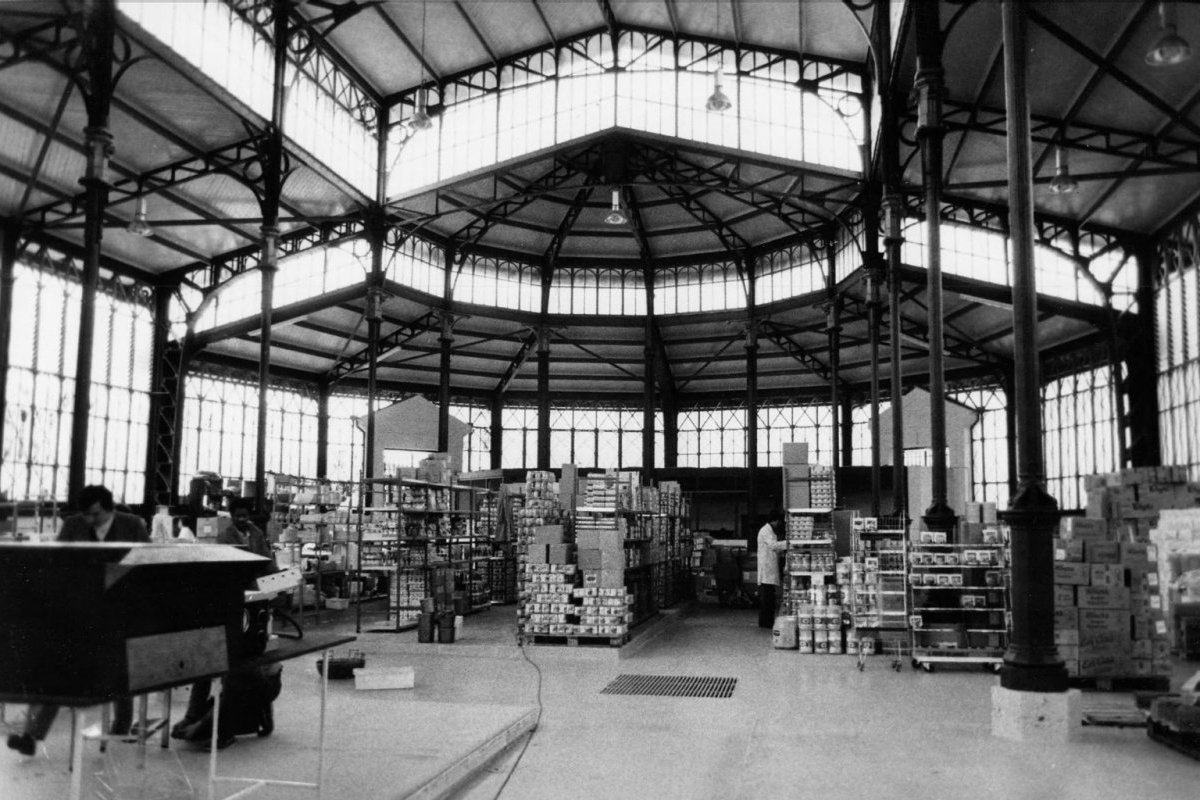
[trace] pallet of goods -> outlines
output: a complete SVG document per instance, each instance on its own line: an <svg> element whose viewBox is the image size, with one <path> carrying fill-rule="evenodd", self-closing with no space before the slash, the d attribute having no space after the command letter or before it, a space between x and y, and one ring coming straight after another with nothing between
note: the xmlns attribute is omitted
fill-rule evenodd
<svg viewBox="0 0 1200 800"><path fill-rule="evenodd" d="M1077 684L1105 689L1165 689L1169 687L1171 642L1164 590L1171 567L1164 568L1162 547L1166 529L1159 530L1160 517L1180 504L1195 508L1198 495L1185 480L1185 471L1174 467L1133 468L1108 475L1090 476L1086 481L1088 492L1087 517L1063 517L1055 544L1055 640L1069 673Z"/></svg>

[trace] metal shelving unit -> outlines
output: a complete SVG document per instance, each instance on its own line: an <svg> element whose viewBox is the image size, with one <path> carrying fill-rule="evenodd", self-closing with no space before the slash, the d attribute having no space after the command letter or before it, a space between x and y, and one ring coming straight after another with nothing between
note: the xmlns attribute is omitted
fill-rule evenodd
<svg viewBox="0 0 1200 800"><path fill-rule="evenodd" d="M953 544L938 542L910 543L908 553L909 599L913 665L931 671L936 663L970 663L999 668L1007 645L1011 622L1007 549L1003 543L974 544Z"/></svg>

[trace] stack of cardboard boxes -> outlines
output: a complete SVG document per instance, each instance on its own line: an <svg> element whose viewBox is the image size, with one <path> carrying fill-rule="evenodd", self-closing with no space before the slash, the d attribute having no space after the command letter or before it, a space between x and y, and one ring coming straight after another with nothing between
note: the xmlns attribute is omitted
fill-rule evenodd
<svg viewBox="0 0 1200 800"><path fill-rule="evenodd" d="M598 509L593 511L585 508L578 511L575 519L577 552L577 561L585 588L624 589L627 564L625 549L626 520L615 513L604 512Z"/></svg>
<svg viewBox="0 0 1200 800"><path fill-rule="evenodd" d="M1107 519L1067 517L1061 521L1060 538L1055 541L1055 640L1070 675L1085 678L1118 678L1166 675L1170 672L1169 647L1159 599L1156 547L1146 542L1118 541L1117 530Z"/></svg>
<svg viewBox="0 0 1200 800"><path fill-rule="evenodd" d="M558 485L550 472L530 471L521 490L522 503L514 504L513 513L514 517L518 583L518 628L521 633L549 633L539 623L535 632L529 619L532 595L542 593L535 590L541 581L535 581L532 575L547 573L551 556L563 564L567 555L565 527L561 523L561 502ZM512 487L510 495L515 494L516 487Z"/></svg>
<svg viewBox="0 0 1200 800"><path fill-rule="evenodd" d="M1150 530L1151 541L1158 547L1160 575L1159 590L1165 618L1173 648L1184 658L1193 659L1200 658L1200 567L1200 508L1162 511L1157 526Z"/></svg>
<svg viewBox="0 0 1200 800"><path fill-rule="evenodd" d="M524 574L526 589L523 606L524 616L522 632L533 635L575 635L578 607L573 602L577 581L577 570L574 564L539 564L531 563L525 565Z"/></svg>
<svg viewBox="0 0 1200 800"><path fill-rule="evenodd" d="M1000 541L997 504L990 502L967 502L959 524L957 542L961 544L973 544L994 543Z"/></svg>

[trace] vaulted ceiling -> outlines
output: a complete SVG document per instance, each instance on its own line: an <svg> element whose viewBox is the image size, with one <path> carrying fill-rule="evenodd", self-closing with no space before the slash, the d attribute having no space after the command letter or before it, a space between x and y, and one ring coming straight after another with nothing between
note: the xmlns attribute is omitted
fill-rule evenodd
<svg viewBox="0 0 1200 800"><path fill-rule="evenodd" d="M442 244L539 264L551 253L557 269L598 264L661 267L772 249L786 242L830 236L830 215L847 216L862 204L866 184L851 174L670 137L616 128L395 197L388 209L395 232L425 236ZM1144 55L1160 34L1158 3L1065 1L1029 4L1029 74L1036 208L1043 231L1093 229L1127 243L1154 238L1200 203L1200 70L1195 59L1172 69L1147 65ZM881 3L748 0L513 0L293 4L290 17L372 102L401 107L421 83L439 84L590 33L631 30L825 59L870 77L873 67L868 39ZM237 177L257 158L256 142L267 121L123 15L120 55L132 63L119 82L109 123L114 142L103 249L105 267L152 283L177 281L203 267L222 278L258 248L261 213L257 199ZM659 353L658 385L681 401L741 395L745 386L745 311L658 316L648 337L645 319L625 317L556 317L446 301L390 284L382 332L387 345L379 379L397 389L429 391L439 382L441 326L430 310L453 314L452 393L531 397L536 387L531 330L542 324L550 331L552 394L630 399L642 393L648 353ZM21 220L27 237L77 253L82 245L85 104L70 75L77 54L68 17L60 4L19 0L0 4L0 217ZM946 201L962 217L1002 219L1007 199L1004 94L998 3L953 1L938 4L944 31ZM273 331L272 366L279 376L360 384L366 292L349 291L321 297L280 314ZM823 291L756 309L760 395L823 394L831 378ZM286 253L361 232L375 198L295 145L280 210ZM946 281L947 367L950 377L995 377L1011 358L1011 318L1004 286L957 277ZM923 183L910 94L916 75L913 17L892 0L904 192L916 209ZM1106 343L1110 316L1103 308L1048 299L1043 302L1039 344L1048 352L1065 353ZM865 387L870 371L865 287L858 272L837 285L846 303L840 378L848 389ZM927 370L926 298L922 270L906 269L902 276L902 354L907 378L922 383ZM258 361L258 327L252 321L204 341L201 361L253 369ZM154 185L154 234L143 238L125 232L140 187ZM1058 145L1068 154L1078 190L1068 195L1047 192ZM615 164L620 168L621 200L635 218L628 228L605 226ZM1200 42L1200 5L1171 3L1181 35ZM250 15L257 4L237 2Z"/></svg>

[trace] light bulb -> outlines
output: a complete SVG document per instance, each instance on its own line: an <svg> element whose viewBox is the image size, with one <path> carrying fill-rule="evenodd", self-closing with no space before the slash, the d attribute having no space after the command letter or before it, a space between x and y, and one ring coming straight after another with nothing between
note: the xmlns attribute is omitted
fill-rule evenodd
<svg viewBox="0 0 1200 800"><path fill-rule="evenodd" d="M605 222L610 225L625 225L629 220L621 208L618 189L612 189L612 203L610 211L605 218Z"/></svg>
<svg viewBox="0 0 1200 800"><path fill-rule="evenodd" d="M1078 183L1070 174L1066 155L1060 146L1056 151L1056 163L1055 174L1049 186L1049 190L1055 194L1066 194L1073 193L1078 187Z"/></svg>
<svg viewBox="0 0 1200 800"><path fill-rule="evenodd" d="M153 231L152 228L148 222L147 215L146 201L144 196L140 195L137 199L134 216L127 227L127 231L132 234L145 237L151 235Z"/></svg>
<svg viewBox="0 0 1200 800"><path fill-rule="evenodd" d="M728 96L722 91L721 74L720 68L714 73L714 90L707 100L706 107L708 111L720 113L732 108L732 103Z"/></svg>
<svg viewBox="0 0 1200 800"><path fill-rule="evenodd" d="M410 120L411 127L415 130L423 131L431 128L433 123L427 112L425 94L423 90L418 96L416 109Z"/></svg>

